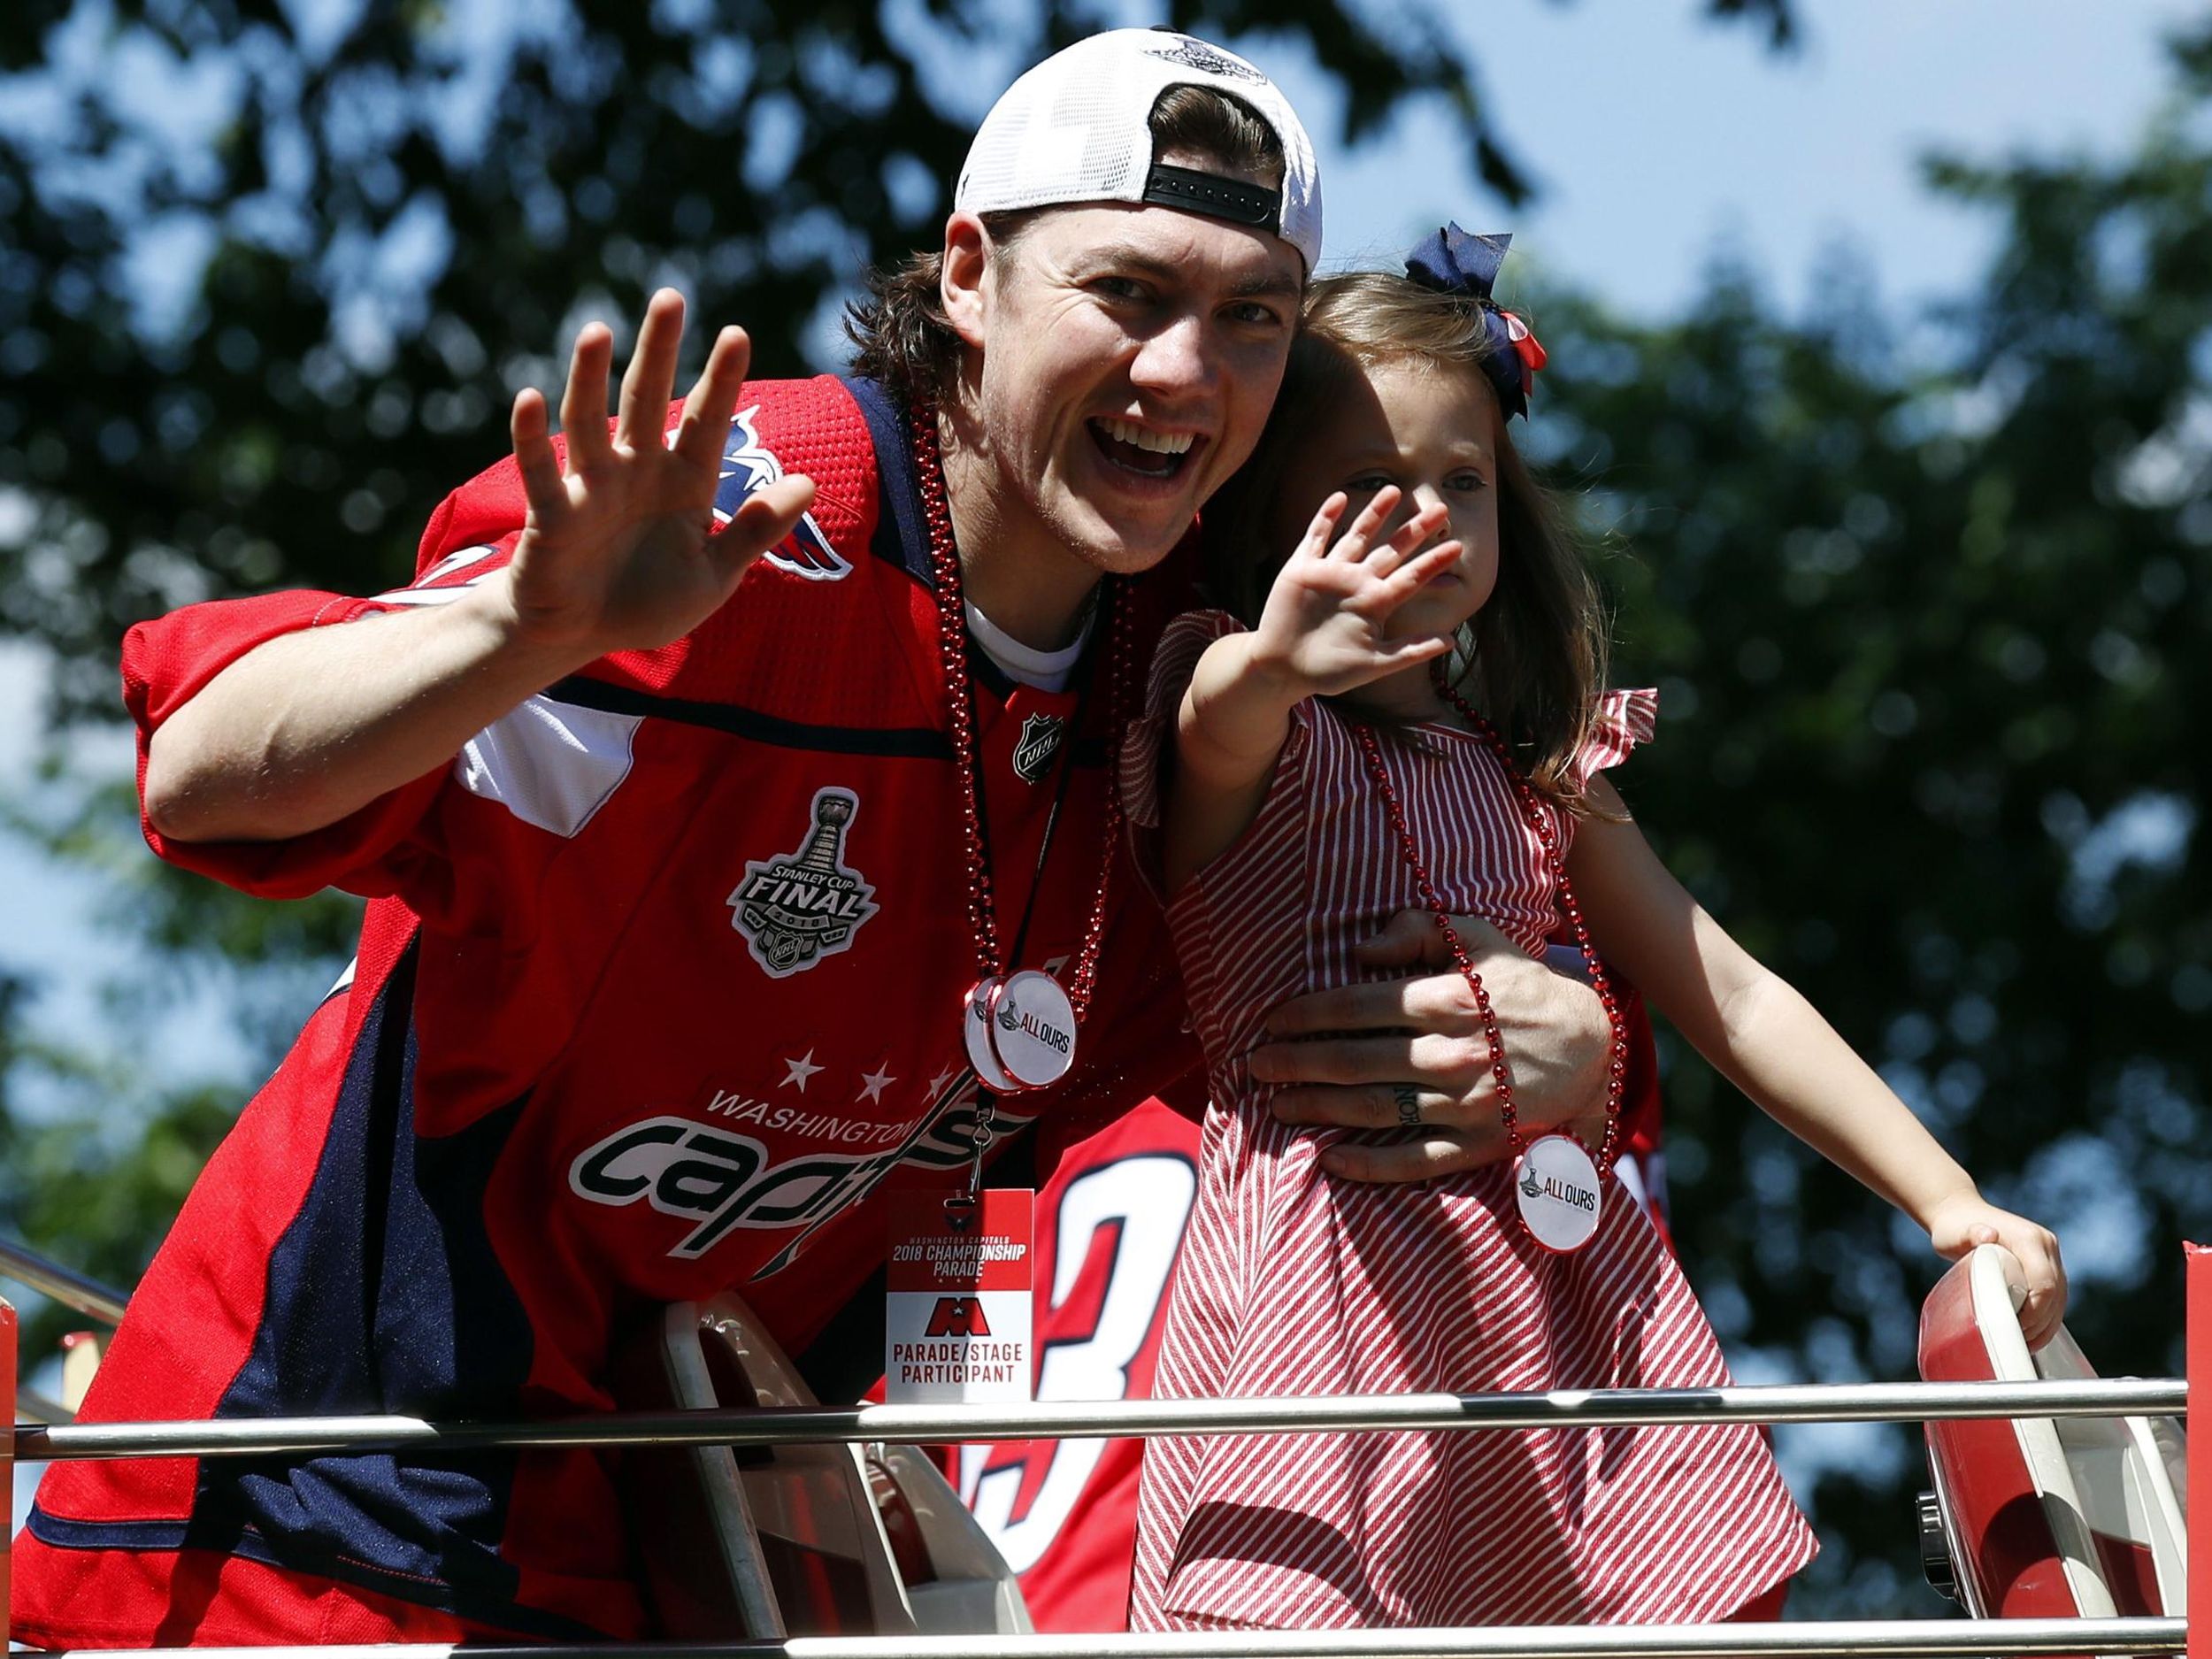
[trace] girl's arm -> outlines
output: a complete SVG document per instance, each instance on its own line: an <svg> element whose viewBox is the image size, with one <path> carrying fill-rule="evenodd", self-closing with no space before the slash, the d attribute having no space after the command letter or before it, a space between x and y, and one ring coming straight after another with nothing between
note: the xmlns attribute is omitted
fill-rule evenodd
<svg viewBox="0 0 2212 1659"><path fill-rule="evenodd" d="M1240 632L1217 639L1202 652L1178 710L1173 750L1174 769L1163 809L1163 876L1168 894L1173 894L1199 869L1229 847L1257 815L1272 770L1289 733L1291 711L1302 697L1281 676L1253 660L1252 634Z"/></svg>
<svg viewBox="0 0 2212 1659"><path fill-rule="evenodd" d="M1394 486L1379 490L1333 546L1330 539L1348 502L1341 492L1331 495L1276 579L1256 628L1216 640L1202 655L1178 710L1173 760L1163 814L1162 874L1169 895L1233 843L1256 818L1289 731L1291 712L1307 696L1342 693L1440 655L1450 648L1449 636L1390 637L1387 627L1397 608L1460 555L1455 540L1421 549L1448 517L1440 503L1417 512L1386 539L1379 534L1402 497Z"/></svg>
<svg viewBox="0 0 2212 1659"><path fill-rule="evenodd" d="M2064 1310L2067 1285L2055 1237L2039 1225L1985 1202L1968 1173L1940 1147L1908 1108L1796 990L1747 954L1687 893L1658 860L1608 781L1593 779L1590 799L1601 813L1620 814L1617 823L1594 816L1579 824L1566 862L1570 878L1600 951L1736 1087L1809 1146L1912 1217L1944 1256L1955 1259L1980 1242L2002 1243L2021 1260L2030 1290L2020 1319L2031 1347L2039 1346L2056 1329Z"/></svg>

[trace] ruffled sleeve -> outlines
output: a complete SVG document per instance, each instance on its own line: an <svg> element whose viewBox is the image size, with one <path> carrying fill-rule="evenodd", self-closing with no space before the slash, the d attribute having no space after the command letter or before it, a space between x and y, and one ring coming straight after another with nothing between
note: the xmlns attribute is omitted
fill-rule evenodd
<svg viewBox="0 0 2212 1659"><path fill-rule="evenodd" d="M1622 764L1634 749L1651 740L1655 729L1657 691L1653 688L1609 690L1600 696L1589 737L1574 760L1574 781L1578 788L1586 786L1593 776Z"/></svg>
<svg viewBox="0 0 2212 1659"><path fill-rule="evenodd" d="M1177 719L1183 695L1206 649L1221 637L1247 631L1241 623L1219 610L1201 610L1178 616L1164 631L1153 660L1139 718L1132 723L1122 745L1118 786L1135 866L1156 898L1167 898L1162 874L1162 786L1173 749ZM1311 739L1314 704L1308 699L1292 709L1286 742L1277 759L1268 797L1271 808L1279 792L1281 777L1303 766ZM1253 833L1248 826L1239 844Z"/></svg>
<svg viewBox="0 0 2212 1659"><path fill-rule="evenodd" d="M1177 617L1164 629L1151 664L1138 717L1132 723L1122 742L1118 784L1123 807L1133 831L1156 831L1161 822L1161 779L1182 697L1207 647L1216 640L1245 630L1236 619L1220 610L1198 610Z"/></svg>

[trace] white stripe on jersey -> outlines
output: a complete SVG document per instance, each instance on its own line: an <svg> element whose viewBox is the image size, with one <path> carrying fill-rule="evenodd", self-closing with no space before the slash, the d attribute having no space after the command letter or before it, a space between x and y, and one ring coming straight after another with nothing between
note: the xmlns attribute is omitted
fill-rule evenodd
<svg viewBox="0 0 2212 1659"><path fill-rule="evenodd" d="M632 770L634 739L642 718L561 703L537 695L469 739L455 763L455 778L469 792L501 803L520 819L557 835L573 838L607 801Z"/></svg>

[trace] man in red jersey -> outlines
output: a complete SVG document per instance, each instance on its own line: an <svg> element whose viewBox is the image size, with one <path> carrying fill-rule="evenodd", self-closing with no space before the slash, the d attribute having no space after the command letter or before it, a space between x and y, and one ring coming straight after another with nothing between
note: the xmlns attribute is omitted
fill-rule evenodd
<svg viewBox="0 0 2212 1659"><path fill-rule="evenodd" d="M955 1184L981 1136L961 1032L964 995L983 974L1041 965L1098 993L1064 1085L996 1102L996 1127L1097 1123L1171 1084L1191 1062L1164 938L1124 871L1107 807L1116 709L1179 594L1170 553L1260 431L1320 237L1311 146L1279 92L1244 60L1174 33L1123 30L1077 44L1018 81L979 132L937 254L887 280L862 316L856 377L747 383L745 336L726 328L682 404L670 406L683 307L672 292L651 302L611 422L607 329L579 335L556 439L536 392L516 398L513 458L459 489L433 516L411 586L372 599L296 592L193 607L133 631L124 655L149 842L165 858L271 897L338 885L370 897L358 956L209 1165L134 1300L84 1413L88 1421L360 1411L486 1420L608 1409L608 1353L655 1302L737 1289L795 1353L823 1348L883 1260L883 1194ZM62 1464L48 1476L15 1556L14 1634L48 1645L629 1637L650 1632L618 1519L615 1458L590 1453L408 1453ZM1374 1032L1281 1046L1280 1073L1354 1123L1410 1089L1432 1130L1417 1145L1374 1148L1367 1175L1400 1179L1495 1155L1481 1031L1456 974L1418 973L1286 1007L1278 1033ZM1492 975L1527 1117L1596 1094L1604 1027L1594 1001L1507 954ZM1414 968L1423 933L1399 927L1375 959Z"/></svg>

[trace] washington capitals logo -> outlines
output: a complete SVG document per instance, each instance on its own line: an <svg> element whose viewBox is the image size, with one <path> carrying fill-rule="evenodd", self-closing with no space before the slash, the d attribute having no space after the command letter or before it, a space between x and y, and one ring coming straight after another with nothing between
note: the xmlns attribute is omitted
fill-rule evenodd
<svg viewBox="0 0 2212 1659"><path fill-rule="evenodd" d="M857 796L846 789L826 787L817 792L812 805L813 824L801 848L791 853L747 863L745 877L725 902L733 910L732 926L745 937L753 956L771 978L783 979L813 967L823 956L847 949L858 928L878 911L872 886L843 862L843 840L857 806Z"/></svg>
<svg viewBox="0 0 2212 1659"><path fill-rule="evenodd" d="M1066 726L1066 720L1061 716L1033 713L1025 716L1010 758L1013 771L1025 782L1034 785L1045 775L1059 749Z"/></svg>
<svg viewBox="0 0 2212 1659"><path fill-rule="evenodd" d="M1177 43L1171 49L1148 49L1148 55L1225 78L1263 84L1266 77L1247 64L1194 37L1170 32L1167 37Z"/></svg>
<svg viewBox="0 0 2212 1659"><path fill-rule="evenodd" d="M755 421L760 409L757 404L736 413L732 426L714 507L718 525L726 523L748 497L785 476L782 463L760 442ZM849 574L852 566L832 545L810 511L803 515L790 534L763 556L765 561L786 572L810 580L835 581Z"/></svg>

